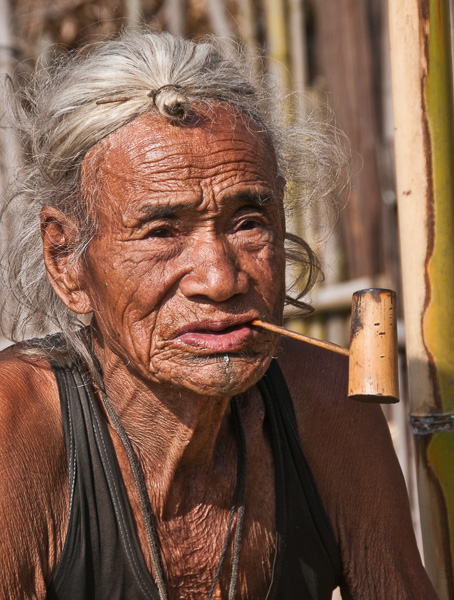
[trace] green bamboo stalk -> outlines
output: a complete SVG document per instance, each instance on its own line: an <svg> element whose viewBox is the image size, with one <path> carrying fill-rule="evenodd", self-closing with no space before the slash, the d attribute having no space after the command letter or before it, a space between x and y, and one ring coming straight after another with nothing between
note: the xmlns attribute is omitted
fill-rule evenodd
<svg viewBox="0 0 454 600"><path fill-rule="evenodd" d="M454 475L454 346L453 342L454 296L454 129L449 7L449 0L389 0L389 11L398 197L406 327L411 416L416 445L418 482L424 550L426 566L442 600L452 599L454 595Z"/></svg>

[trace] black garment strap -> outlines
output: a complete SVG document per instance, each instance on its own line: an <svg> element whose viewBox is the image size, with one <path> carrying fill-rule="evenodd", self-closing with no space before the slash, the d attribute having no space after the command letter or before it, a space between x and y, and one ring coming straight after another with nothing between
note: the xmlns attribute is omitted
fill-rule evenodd
<svg viewBox="0 0 454 600"><path fill-rule="evenodd" d="M128 597L137 600L159 600L158 591L147 569L135 532L134 522L113 446L99 406L90 386L84 382L77 366L68 367L53 365L59 389L63 422L67 444L70 484L70 514L67 535L60 562L48 586L47 600L123 600Z"/></svg>

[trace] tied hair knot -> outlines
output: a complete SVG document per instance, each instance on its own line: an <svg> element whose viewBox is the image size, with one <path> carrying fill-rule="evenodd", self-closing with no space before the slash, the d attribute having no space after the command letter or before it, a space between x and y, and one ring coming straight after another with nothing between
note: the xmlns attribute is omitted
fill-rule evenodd
<svg viewBox="0 0 454 600"><path fill-rule="evenodd" d="M189 110L190 104L189 100L183 92L183 87L176 84L166 84L155 90L148 91L147 96L150 97L154 105L162 115L173 120L183 120L187 115ZM128 96L116 96L95 101L97 105L120 103L128 102L134 98Z"/></svg>
<svg viewBox="0 0 454 600"><path fill-rule="evenodd" d="M150 91L148 95L152 98L153 103L162 115L170 119L181 120L185 118L188 112L190 104L188 99L183 92L182 86L174 84L166 84L155 90Z"/></svg>

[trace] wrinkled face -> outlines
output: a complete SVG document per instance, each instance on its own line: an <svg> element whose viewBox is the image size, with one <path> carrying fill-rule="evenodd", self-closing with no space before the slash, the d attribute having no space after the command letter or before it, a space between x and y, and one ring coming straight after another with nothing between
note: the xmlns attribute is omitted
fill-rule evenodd
<svg viewBox="0 0 454 600"><path fill-rule="evenodd" d="M113 133L95 147L84 161L83 184L85 189L97 184L99 231L87 250L83 282L105 347L122 359L129 369L150 383L190 389L211 396L231 395L245 390L263 375L276 348L277 337L250 327L251 320L258 317L280 323L284 297L284 223L282 201L282 180L277 177L274 155L267 140L243 116L227 105L219 103L216 108L183 125L175 125L154 114L144 115Z"/></svg>

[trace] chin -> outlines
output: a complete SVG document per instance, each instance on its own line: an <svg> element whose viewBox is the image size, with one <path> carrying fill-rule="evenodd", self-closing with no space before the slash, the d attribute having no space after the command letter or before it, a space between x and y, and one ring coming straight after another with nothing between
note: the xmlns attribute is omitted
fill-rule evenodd
<svg viewBox="0 0 454 600"><path fill-rule="evenodd" d="M226 354L192 357L187 361L184 370L174 369L171 378L168 382L174 387L188 390L207 397L220 398L230 397L245 392L261 379L265 373L271 361L273 355L251 354Z"/></svg>

